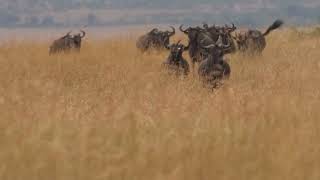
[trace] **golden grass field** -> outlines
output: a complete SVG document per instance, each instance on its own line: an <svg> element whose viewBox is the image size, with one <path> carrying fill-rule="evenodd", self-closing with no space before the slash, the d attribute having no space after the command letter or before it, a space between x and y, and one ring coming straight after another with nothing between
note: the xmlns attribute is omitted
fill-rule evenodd
<svg viewBox="0 0 320 180"><path fill-rule="evenodd" d="M68 55L48 56L49 42L26 41L22 42L10 42L0 45L0 180L152 180L313 180L320 180L320 36L302 36L292 31L284 30L274 32L267 38L268 44L262 57L248 58L236 54L228 57L232 70L231 78L219 89L213 92L203 88L196 75L185 79L179 79L169 76L161 70L160 66L167 56L167 52L144 54L140 54L135 47L136 36L100 41L85 39L81 53ZM183 55L189 60L187 52Z"/></svg>

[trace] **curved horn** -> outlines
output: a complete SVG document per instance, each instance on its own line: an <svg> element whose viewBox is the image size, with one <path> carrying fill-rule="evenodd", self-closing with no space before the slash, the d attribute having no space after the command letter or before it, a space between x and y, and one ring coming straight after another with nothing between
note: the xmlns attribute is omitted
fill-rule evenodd
<svg viewBox="0 0 320 180"><path fill-rule="evenodd" d="M200 42L200 46L205 49L210 49L208 48L216 47L216 44L215 43L207 45L208 46L204 46L202 45L205 40L201 40Z"/></svg>
<svg viewBox="0 0 320 180"><path fill-rule="evenodd" d="M81 30L80 30L82 33L83 34L79 37L84 38L86 34L86 32L82 30Z"/></svg>
<svg viewBox="0 0 320 180"><path fill-rule="evenodd" d="M217 46L214 44L209 44L211 45L203 46L201 47L207 49L212 48Z"/></svg>
<svg viewBox="0 0 320 180"><path fill-rule="evenodd" d="M184 33L187 34L188 32L187 28L186 30L183 30L183 25L184 24L180 25L179 30Z"/></svg>
<svg viewBox="0 0 320 180"><path fill-rule="evenodd" d="M230 42L226 45L219 45L219 48L226 49L230 48L231 46Z"/></svg>
<svg viewBox="0 0 320 180"><path fill-rule="evenodd" d="M232 23L232 27L228 27L229 32L232 32L236 30L237 29L235 25L233 24L235 23Z"/></svg>
<svg viewBox="0 0 320 180"><path fill-rule="evenodd" d="M231 32L232 32L236 30L236 26L232 23L232 27L231 27L227 25L225 25L225 30L230 33Z"/></svg>
<svg viewBox="0 0 320 180"><path fill-rule="evenodd" d="M172 32L169 32L169 36L173 36L175 33L175 28L173 26L169 26L172 30Z"/></svg>

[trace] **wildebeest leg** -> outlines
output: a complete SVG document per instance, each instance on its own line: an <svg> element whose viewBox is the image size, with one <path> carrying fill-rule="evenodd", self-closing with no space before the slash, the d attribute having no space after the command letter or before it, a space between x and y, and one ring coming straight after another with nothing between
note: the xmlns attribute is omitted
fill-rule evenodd
<svg viewBox="0 0 320 180"><path fill-rule="evenodd" d="M194 68L195 66L195 63L192 59L192 71L194 75L195 71L194 69L196 68Z"/></svg>
<svg viewBox="0 0 320 180"><path fill-rule="evenodd" d="M192 60L192 71L193 77L194 77L196 73L195 68L196 58L193 57Z"/></svg>

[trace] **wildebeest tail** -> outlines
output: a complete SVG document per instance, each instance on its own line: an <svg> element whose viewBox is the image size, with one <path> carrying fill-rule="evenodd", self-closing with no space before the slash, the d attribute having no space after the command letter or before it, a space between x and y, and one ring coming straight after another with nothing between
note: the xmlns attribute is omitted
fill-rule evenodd
<svg viewBox="0 0 320 180"><path fill-rule="evenodd" d="M267 36L270 32L281 27L284 23L282 20L276 20L266 31L263 35L263 36Z"/></svg>

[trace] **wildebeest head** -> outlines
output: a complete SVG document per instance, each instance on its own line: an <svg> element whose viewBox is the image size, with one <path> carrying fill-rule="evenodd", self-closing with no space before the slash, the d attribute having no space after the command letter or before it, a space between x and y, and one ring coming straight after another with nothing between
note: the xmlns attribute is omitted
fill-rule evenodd
<svg viewBox="0 0 320 180"><path fill-rule="evenodd" d="M230 43L231 45L231 46L228 51L225 51L225 53L230 53L235 52L236 48L235 43L234 45L233 39L231 33L237 29L233 23L232 26L224 25L226 26L218 26L214 25L210 26L207 24L203 24L203 28L205 29L207 35L208 34L210 36L213 41L217 41L219 37L220 37L223 44L227 44Z"/></svg>
<svg viewBox="0 0 320 180"><path fill-rule="evenodd" d="M207 33L212 39L212 40L217 41L220 36L221 36L222 40L222 42L226 44L227 42L231 42L231 46L234 46L230 49L230 53L234 51L235 51L235 46L233 42L232 41L232 37L231 33L235 31L236 29L235 25L233 23L232 26L224 25L226 26L218 26L214 25L210 26L204 22L203 27Z"/></svg>
<svg viewBox="0 0 320 180"><path fill-rule="evenodd" d="M233 22L231 27L226 24L223 28L224 33L228 33L229 34L233 32L237 29L235 25L234 26Z"/></svg>
<svg viewBox="0 0 320 180"><path fill-rule="evenodd" d="M85 31L81 30L80 29L81 33L76 34L72 37L74 46L74 48L78 49L81 48L81 44L82 38L84 38L86 34Z"/></svg>
<svg viewBox="0 0 320 180"><path fill-rule="evenodd" d="M209 27L209 25L205 22L201 23L203 24L203 28L206 29L210 28Z"/></svg>
<svg viewBox="0 0 320 180"><path fill-rule="evenodd" d="M192 41L196 40L196 39L200 32L204 32L202 31L204 30L199 27L188 27L188 28L184 30L183 27L183 26L182 24L179 28L181 32L182 32L188 36L190 41Z"/></svg>
<svg viewBox="0 0 320 180"><path fill-rule="evenodd" d="M222 29L218 26L214 25L210 26L206 23L203 23L203 28L206 32L210 33L215 34L219 33L219 30Z"/></svg>
<svg viewBox="0 0 320 180"><path fill-rule="evenodd" d="M219 36L218 40L216 42L206 46L202 46L203 50L204 48L208 54L215 57L222 57L226 52L227 51L232 47L232 44L228 40L225 44L223 41L221 36Z"/></svg>
<svg viewBox="0 0 320 180"><path fill-rule="evenodd" d="M230 34L236 30L236 28L234 24L232 24L232 27L228 26L229 25L222 26L218 26L214 25L210 26L208 24L204 23L203 26L204 30L212 35L212 37L216 37L217 38L212 38L216 40L219 36L220 35L225 35Z"/></svg>
<svg viewBox="0 0 320 180"><path fill-rule="evenodd" d="M163 44L165 47L169 45L170 41L170 36L171 38L174 34L175 36L175 28L171 26L169 27L173 30L172 31L168 31L160 32L160 40Z"/></svg>
<svg viewBox="0 0 320 180"><path fill-rule="evenodd" d="M223 44L227 44L230 43L230 48L226 51L224 52L227 53L232 53L236 51L236 46L233 40L232 32L233 32L237 29L235 25L234 26L233 22L231 27L227 25L226 25L222 28L222 32L219 34L221 35Z"/></svg>
<svg viewBox="0 0 320 180"><path fill-rule="evenodd" d="M189 48L189 44L188 46L184 46L184 45L180 43L182 41L178 41L177 43L170 45L166 46L167 49L170 50L170 54L173 59L174 60L179 61L179 60L182 56L182 54L183 52L188 50Z"/></svg>

